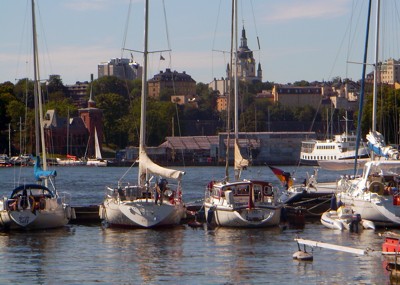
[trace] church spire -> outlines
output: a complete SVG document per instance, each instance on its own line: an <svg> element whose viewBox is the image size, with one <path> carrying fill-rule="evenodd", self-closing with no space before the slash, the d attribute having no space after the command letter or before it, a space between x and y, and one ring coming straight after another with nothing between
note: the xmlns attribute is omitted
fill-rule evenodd
<svg viewBox="0 0 400 285"><path fill-rule="evenodd" d="M96 106L96 104L92 97L92 93L93 79L93 74L91 74L91 78L90 91L90 95L88 103L88 108L95 108Z"/></svg>
<svg viewBox="0 0 400 285"><path fill-rule="evenodd" d="M247 42L246 34L244 26L243 26L242 30L241 43L240 48L243 48L248 49Z"/></svg>

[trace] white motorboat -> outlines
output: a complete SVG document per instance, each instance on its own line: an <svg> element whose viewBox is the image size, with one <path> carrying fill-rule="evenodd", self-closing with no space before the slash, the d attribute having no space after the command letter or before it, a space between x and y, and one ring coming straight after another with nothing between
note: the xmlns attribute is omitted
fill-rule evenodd
<svg viewBox="0 0 400 285"><path fill-rule="evenodd" d="M345 132L345 133L334 136L334 139L320 140L313 140L303 141L301 146L300 159L300 164L307 165L318 166L320 161L330 162L343 161L350 160L354 161L355 156L356 136L355 134ZM363 158L368 157L369 151L367 147L363 147L358 150L358 158ZM336 163L336 165L340 163Z"/></svg>
<svg viewBox="0 0 400 285"><path fill-rule="evenodd" d="M104 200L99 209L100 218L110 226L125 227L153 228L156 227L178 225L186 213L186 209L182 199L182 189L181 180L184 172L179 170L169 169L160 166L156 164L147 156L145 144L146 132L146 114L147 84L142 84L139 154L139 166L138 181L137 185L128 182L124 183L119 180L117 188L107 187L107 192ZM147 82L147 65L148 45L147 41L148 23L148 0L145 1L144 50L144 56L142 78L143 83ZM166 179L176 181L175 187L168 183ZM155 176L157 181L152 182Z"/></svg>
<svg viewBox="0 0 400 285"><path fill-rule="evenodd" d="M329 210L323 213L320 220L323 225L331 229L335 229L342 230L346 229L354 232L358 232L361 228L368 229L375 229L374 223L368 220L362 219L360 215L354 213L351 207L347 206L341 206L336 210Z"/></svg>
<svg viewBox="0 0 400 285"><path fill-rule="evenodd" d="M12 192L9 198L5 197L0 200L0 226L4 229L47 229L65 226L74 215L74 211L70 206L70 197L68 193L62 193L57 191L53 177L57 175L56 171L47 170L47 161L45 140L44 137L42 103L39 73L39 65L36 36L35 11L35 5L34 0L32 0L32 18L34 61L34 94L36 118L35 122L36 138L36 159L34 169L34 173L37 183L31 184L22 184L16 187ZM40 150L40 146L43 154L43 169L41 165ZM54 189L48 188L49 182ZM41 139L41 147L39 141L39 136Z"/></svg>

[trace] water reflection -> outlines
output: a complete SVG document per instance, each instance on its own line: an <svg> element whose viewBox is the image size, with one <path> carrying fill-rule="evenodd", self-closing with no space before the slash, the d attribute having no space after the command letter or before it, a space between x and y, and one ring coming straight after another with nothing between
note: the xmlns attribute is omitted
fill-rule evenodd
<svg viewBox="0 0 400 285"><path fill-rule="evenodd" d="M0 283L4 284L4 281L9 281L11 277L19 282L28 284L39 283L43 284L49 278L48 264L62 258L64 249L61 245L64 239L74 234L68 226L63 228L43 231L28 232L22 231L20 232L0 233L0 254L2 257L0 263Z"/></svg>
<svg viewBox="0 0 400 285"><path fill-rule="evenodd" d="M103 230L103 246L107 248L108 256L104 257L113 261L107 266L106 270L113 274L114 277L113 282L117 281L124 282L128 280L136 280L140 283L152 283L158 280L174 280L181 275L180 265L183 255L183 235L185 228L179 227L168 229L154 229L150 230L146 229L128 230L109 228ZM118 275L114 275L117 271Z"/></svg>

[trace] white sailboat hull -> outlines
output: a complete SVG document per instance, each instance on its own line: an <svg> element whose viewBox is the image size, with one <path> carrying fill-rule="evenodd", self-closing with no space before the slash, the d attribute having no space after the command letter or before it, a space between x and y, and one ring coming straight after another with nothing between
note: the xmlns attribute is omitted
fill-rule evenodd
<svg viewBox="0 0 400 285"><path fill-rule="evenodd" d="M228 227L258 228L275 226L279 225L280 221L281 213L281 207L266 207L257 207L253 209L248 209L244 208L240 209L236 209L228 206L219 205L215 205L208 203L204 203L206 219L207 221L211 219L210 215L213 215L212 219L217 226Z"/></svg>
<svg viewBox="0 0 400 285"><path fill-rule="evenodd" d="M5 229L25 229L29 230L46 229L62 227L68 224L69 220L73 217L73 211L70 206L57 202L57 199L52 200L54 201L48 200L46 202L46 208L42 210L32 210L31 208L22 210L16 210L4 209L0 210L0 226ZM4 205L2 200L0 204Z"/></svg>
<svg viewBox="0 0 400 285"><path fill-rule="evenodd" d="M396 205L393 205L393 196L382 196L380 197L375 194L371 193L365 194L360 197L353 197L344 193L339 193L338 197L343 203L352 207L355 212L360 214L364 218L373 222L379 226L396 225L400 225L400 206Z"/></svg>
<svg viewBox="0 0 400 285"><path fill-rule="evenodd" d="M109 198L104 201L100 208L100 215L110 226L129 227L149 228L179 224L186 212L184 205L180 203L172 204L168 201L166 201L160 205L155 203L154 199L138 199L134 201L120 201L113 198Z"/></svg>
<svg viewBox="0 0 400 285"><path fill-rule="evenodd" d="M205 214L207 223L223 227L231 227L258 228L276 226L280 224L281 213L283 204L277 202L272 188L268 182L262 181L252 181L245 180L233 182L215 182L212 187L207 189L204 202Z"/></svg>

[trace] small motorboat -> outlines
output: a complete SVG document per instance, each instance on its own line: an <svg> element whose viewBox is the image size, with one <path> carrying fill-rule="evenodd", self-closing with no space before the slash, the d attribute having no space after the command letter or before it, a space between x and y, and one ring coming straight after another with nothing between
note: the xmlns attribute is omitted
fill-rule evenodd
<svg viewBox="0 0 400 285"><path fill-rule="evenodd" d="M321 217L321 223L325 226L332 229L344 230L344 229L352 231L357 232L361 229L375 229L374 222L367 220L362 220L360 214L354 214L353 210L348 206L341 206L336 210L329 210L323 213Z"/></svg>

